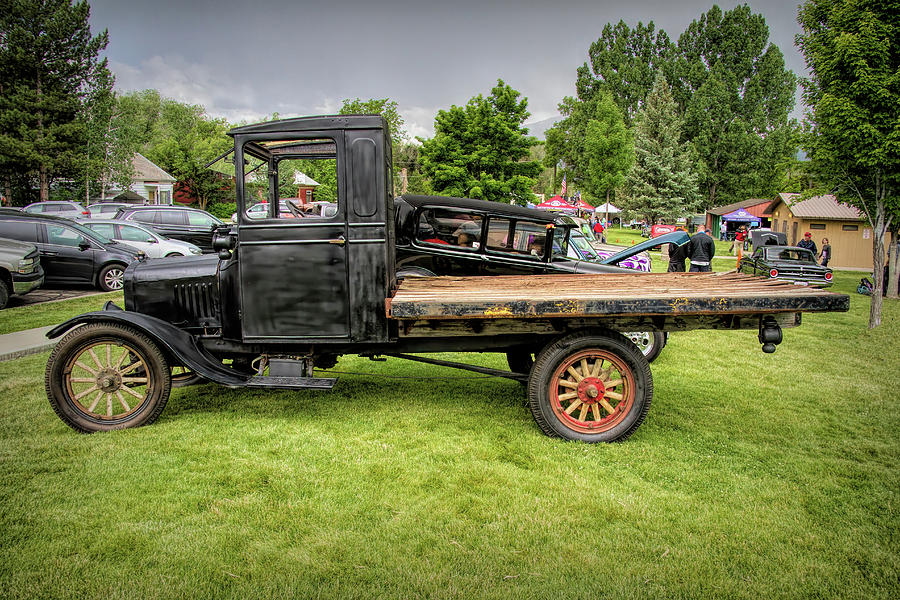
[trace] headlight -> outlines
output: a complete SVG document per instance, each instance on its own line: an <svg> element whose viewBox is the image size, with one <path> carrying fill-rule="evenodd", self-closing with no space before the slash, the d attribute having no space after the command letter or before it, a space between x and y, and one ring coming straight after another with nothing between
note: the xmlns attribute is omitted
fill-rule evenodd
<svg viewBox="0 0 900 600"><path fill-rule="evenodd" d="M198 255L202 254L202 252L200 248L196 247L193 247L189 249L190 253L194 255Z"/></svg>
<svg viewBox="0 0 900 600"><path fill-rule="evenodd" d="M21 274L28 274L34 270L35 263L35 259L23 259L18 262L18 272Z"/></svg>

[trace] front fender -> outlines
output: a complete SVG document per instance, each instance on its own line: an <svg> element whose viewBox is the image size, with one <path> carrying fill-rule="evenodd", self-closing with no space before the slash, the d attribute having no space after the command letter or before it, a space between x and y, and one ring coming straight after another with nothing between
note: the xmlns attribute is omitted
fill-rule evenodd
<svg viewBox="0 0 900 600"><path fill-rule="evenodd" d="M109 301L102 311L86 313L68 320L47 332L47 337L53 339L62 335L77 325L102 322L113 322L127 324L143 333L180 362L200 376L220 384L233 387L244 387L250 375L243 375L226 368L198 343L195 337L165 321L148 315L123 310Z"/></svg>

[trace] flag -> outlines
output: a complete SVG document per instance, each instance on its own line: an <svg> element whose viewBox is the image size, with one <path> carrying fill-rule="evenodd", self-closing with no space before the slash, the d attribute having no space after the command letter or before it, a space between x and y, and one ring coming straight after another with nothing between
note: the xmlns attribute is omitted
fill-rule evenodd
<svg viewBox="0 0 900 600"><path fill-rule="evenodd" d="M562 182L561 193L562 197L566 195L567 188L566 181L566 176L564 175Z"/></svg>

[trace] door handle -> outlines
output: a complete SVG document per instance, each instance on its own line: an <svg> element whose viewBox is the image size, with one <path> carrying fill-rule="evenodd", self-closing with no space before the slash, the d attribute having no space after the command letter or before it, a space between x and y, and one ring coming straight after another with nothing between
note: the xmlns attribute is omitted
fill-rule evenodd
<svg viewBox="0 0 900 600"><path fill-rule="evenodd" d="M341 246L343 246L346 244L346 240L344 236L340 236L336 239L332 239L328 240L328 244L333 244Z"/></svg>

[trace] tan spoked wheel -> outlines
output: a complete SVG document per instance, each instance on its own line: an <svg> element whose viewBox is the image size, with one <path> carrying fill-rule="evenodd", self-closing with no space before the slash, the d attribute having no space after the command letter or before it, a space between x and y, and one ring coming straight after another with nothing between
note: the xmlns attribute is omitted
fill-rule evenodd
<svg viewBox="0 0 900 600"><path fill-rule="evenodd" d="M57 413L68 425L80 431L90 432L137 426L149 423L156 419L167 401L171 384L169 370L165 356L150 338L129 326L117 323L97 323L76 328L59 341L48 362L45 382L49 401Z"/></svg>
<svg viewBox="0 0 900 600"><path fill-rule="evenodd" d="M652 379L646 358L632 342L619 333L603 330L590 330L569 335L550 344L538 355L529 382L529 406L538 425L548 435L589 442L620 441L632 434L645 418L652 398Z"/></svg>

